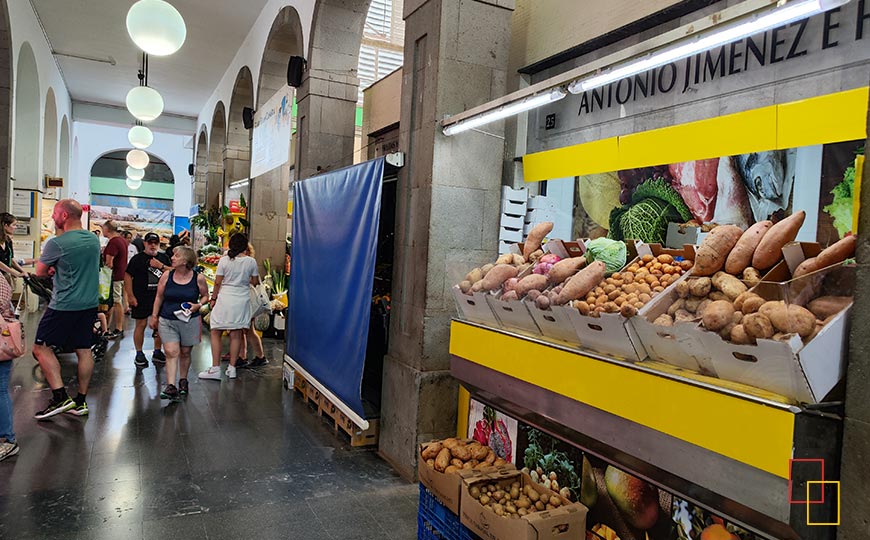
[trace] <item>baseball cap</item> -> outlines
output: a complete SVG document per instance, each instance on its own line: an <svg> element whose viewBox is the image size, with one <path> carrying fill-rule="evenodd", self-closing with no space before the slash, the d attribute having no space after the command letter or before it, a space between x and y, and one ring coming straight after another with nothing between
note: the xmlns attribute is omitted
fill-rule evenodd
<svg viewBox="0 0 870 540"><path fill-rule="evenodd" d="M152 232L153 233L147 233L144 237L144 239L143 239L145 243L154 242L159 242L160 240L159 236L156 234Z"/></svg>

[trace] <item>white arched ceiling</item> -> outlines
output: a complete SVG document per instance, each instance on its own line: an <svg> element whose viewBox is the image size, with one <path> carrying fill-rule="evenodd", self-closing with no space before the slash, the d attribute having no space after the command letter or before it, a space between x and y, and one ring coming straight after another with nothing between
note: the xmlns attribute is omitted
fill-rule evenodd
<svg viewBox="0 0 870 540"><path fill-rule="evenodd" d="M70 162L70 133L68 120L66 116L64 115L61 122L61 126L59 136L59 163L57 173L57 175L65 179L65 184L69 182Z"/></svg>
<svg viewBox="0 0 870 540"><path fill-rule="evenodd" d="M13 175L16 181L15 188L35 189L39 189L40 163L39 158L41 118L40 113L40 89L37 65L30 43L24 42L19 49L15 79L15 125L13 137L14 147Z"/></svg>
<svg viewBox="0 0 870 540"><path fill-rule="evenodd" d="M226 115L223 103L218 101L213 112L209 131L210 135L208 150L208 174L206 204L210 206L218 204L219 195L223 192L224 178L224 156L226 144Z"/></svg>
<svg viewBox="0 0 870 540"><path fill-rule="evenodd" d="M248 67L243 66L237 76L230 103L226 144L227 148L232 150L232 156L227 155L225 161L227 184L235 181L244 179L249 177L250 169L251 131L245 128L243 118L243 108L254 109L254 93L252 73Z"/></svg>
<svg viewBox="0 0 870 540"><path fill-rule="evenodd" d="M202 126L199 134L196 148L195 167L195 173L193 181L193 185L192 200L193 204L205 205L206 201L208 176L208 140L206 127Z"/></svg>
<svg viewBox="0 0 870 540"><path fill-rule="evenodd" d="M43 134L43 175L57 176L57 159L58 137L57 108L54 91L49 86L45 100Z"/></svg>
<svg viewBox="0 0 870 540"><path fill-rule="evenodd" d="M303 39L303 30L298 12L291 6L285 6L275 19L270 30L263 53L260 65L257 93L257 108L261 107L273 97L277 91L287 87L287 65L290 56L304 56Z"/></svg>

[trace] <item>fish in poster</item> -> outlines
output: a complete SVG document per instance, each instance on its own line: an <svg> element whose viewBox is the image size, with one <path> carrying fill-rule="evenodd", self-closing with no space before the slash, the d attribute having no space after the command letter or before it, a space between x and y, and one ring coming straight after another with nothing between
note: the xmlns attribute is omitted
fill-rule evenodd
<svg viewBox="0 0 870 540"><path fill-rule="evenodd" d="M720 158L715 158L669 164L669 171L672 178L672 185L683 199L697 221L704 223L713 221L718 191L717 177Z"/></svg>
<svg viewBox="0 0 870 540"><path fill-rule="evenodd" d="M719 224L732 224L746 229L754 222L748 194L741 175L736 158L732 157L724 157L719 160L717 175L717 195L713 221Z"/></svg>
<svg viewBox="0 0 870 540"><path fill-rule="evenodd" d="M776 213L788 208L794 179L794 166L789 164L790 158L785 151L758 152L736 156L738 167L747 190L753 214L756 221L768 219Z"/></svg>

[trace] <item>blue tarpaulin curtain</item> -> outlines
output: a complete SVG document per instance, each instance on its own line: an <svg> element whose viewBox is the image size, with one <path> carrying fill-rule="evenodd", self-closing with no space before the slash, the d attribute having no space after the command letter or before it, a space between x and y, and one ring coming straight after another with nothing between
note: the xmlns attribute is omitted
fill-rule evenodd
<svg viewBox="0 0 870 540"><path fill-rule="evenodd" d="M291 358L361 417L365 417L361 396L361 387L366 353L377 245L384 161L378 159L295 183L292 222L292 248L286 352Z"/></svg>

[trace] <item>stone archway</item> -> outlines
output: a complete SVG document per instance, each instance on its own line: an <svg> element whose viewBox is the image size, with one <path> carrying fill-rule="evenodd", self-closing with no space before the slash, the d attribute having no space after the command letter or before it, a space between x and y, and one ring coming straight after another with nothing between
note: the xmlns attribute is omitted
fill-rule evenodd
<svg viewBox="0 0 870 540"><path fill-rule="evenodd" d="M40 87L36 60L29 42L24 42L20 48L17 61L15 88L15 122L13 162L13 174L18 188L39 190L40 162L39 157L41 120L40 115Z"/></svg>
<svg viewBox="0 0 870 540"><path fill-rule="evenodd" d="M69 185L70 177L70 138L69 123L66 115L64 115L61 122L61 126L59 136L59 163L57 172L57 176L64 178L66 187Z"/></svg>
<svg viewBox="0 0 870 540"><path fill-rule="evenodd" d="M12 89L13 77L12 71L13 62L11 38L9 23L8 9L6 0L0 0L0 61L5 67L0 70L0 127L0 168L0 210L7 211L11 206L11 193L10 171L12 151L11 138L13 93Z"/></svg>
<svg viewBox="0 0 870 540"><path fill-rule="evenodd" d="M245 127L243 119L243 110L247 108L254 110L253 79L250 69L244 65L238 72L231 96L228 118L226 148L224 157L225 177L225 200L238 199L240 194L244 195L247 200L250 194L249 185L236 189L229 189L233 183L250 177L251 131Z"/></svg>
<svg viewBox="0 0 870 540"><path fill-rule="evenodd" d="M302 85L297 92L298 118L297 124L299 145L296 163L296 178L303 179L327 170L331 170L352 164L354 151L355 113L359 83L357 76L358 61L363 29L368 11L370 0L318 0L315 6L308 56L308 69L305 74Z"/></svg>
<svg viewBox="0 0 870 540"><path fill-rule="evenodd" d="M288 145L289 160L286 164L271 170L252 179L250 203L251 239L260 260L267 258L274 262L284 260L287 230L286 208L289 197L289 187L293 173L291 169L294 163L293 143L289 140L282 142ZM291 103L295 92L287 83L287 68L289 56L304 56L302 25L298 14L292 6L286 6L277 15L271 27L261 61L257 91L257 109L262 110L270 100L280 93L288 98Z"/></svg>
<svg viewBox="0 0 870 540"><path fill-rule="evenodd" d="M206 207L217 205L220 200L224 187L224 157L226 142L226 115L224 105L220 100L216 105L212 118L211 126L209 130L210 138L208 149L208 174L206 190Z"/></svg>
<svg viewBox="0 0 870 540"><path fill-rule="evenodd" d="M45 101L42 144L43 150L43 175L56 176L57 172L58 127L57 116L57 107L53 88L49 87L46 96Z"/></svg>
<svg viewBox="0 0 870 540"><path fill-rule="evenodd" d="M208 148L207 129L204 124L200 129L196 150L195 166L195 170L192 193L193 199L193 204L201 205L205 205L206 201L208 174Z"/></svg>

